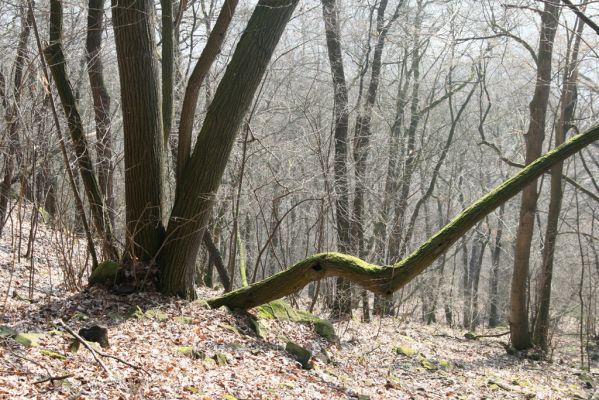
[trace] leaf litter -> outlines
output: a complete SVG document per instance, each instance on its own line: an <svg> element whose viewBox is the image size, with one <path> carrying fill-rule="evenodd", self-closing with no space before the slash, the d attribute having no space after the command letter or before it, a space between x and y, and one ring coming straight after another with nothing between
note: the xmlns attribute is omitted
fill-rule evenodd
<svg viewBox="0 0 599 400"><path fill-rule="evenodd" d="M41 225L37 232L33 299L28 298L31 260L23 258L14 264L13 243L3 237L0 243L0 286L3 304L0 322L0 399L312 399L589 399L598 394L599 372L597 364L584 373L578 366L576 337L560 334L552 362L531 360L506 353L501 338L465 339L464 331L441 325L428 325L391 318L379 318L370 323L355 321L334 323L339 340L329 341L316 334L310 325L281 320L260 320L266 328L261 339L257 336L247 315L235 315L225 309L210 310L201 302L188 302L151 293L138 293L120 296L95 287L72 293L61 285L60 253L53 247L52 231ZM136 367L132 368L113 358L102 358L109 375L83 346L75 353L68 350L73 338L56 324L60 318L74 331L95 324L108 328L110 348L101 350ZM312 352L311 369L306 369L284 349L290 341ZM14 340L17 333L32 334L36 346L26 346ZM201 287L199 298L215 297L219 292ZM84 253L85 245L81 244L77 250Z"/></svg>

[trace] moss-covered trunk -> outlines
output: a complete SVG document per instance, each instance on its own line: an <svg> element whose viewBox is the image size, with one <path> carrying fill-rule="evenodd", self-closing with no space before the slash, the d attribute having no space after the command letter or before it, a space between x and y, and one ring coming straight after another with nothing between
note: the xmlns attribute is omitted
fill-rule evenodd
<svg viewBox="0 0 599 400"><path fill-rule="evenodd" d="M599 139L599 124L583 133L572 138L562 145L531 163L518 173L465 209L444 227L406 258L391 266L380 266L371 264L349 255L334 253L323 253L306 258L290 268L262 281L208 301L212 307L228 306L234 308L250 308L285 296L301 290L307 283L328 277L343 277L376 293L388 296L408 283L429 266L440 256L446 252L458 239L487 215L516 194L550 168Z"/></svg>

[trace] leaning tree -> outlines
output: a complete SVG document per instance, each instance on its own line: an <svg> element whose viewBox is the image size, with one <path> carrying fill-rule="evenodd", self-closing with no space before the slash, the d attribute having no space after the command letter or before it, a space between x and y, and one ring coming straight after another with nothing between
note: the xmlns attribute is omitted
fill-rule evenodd
<svg viewBox="0 0 599 400"><path fill-rule="evenodd" d="M259 0L239 40L207 111L202 127L193 146L191 131L200 86L219 50L236 7L238 0L225 0L219 16L188 82L182 107L176 163L177 177L172 208L166 209L165 160L168 155L165 138L170 135L172 109L172 42L173 38L171 1L163 1L162 38L163 59L160 66L155 58L154 23L152 17L152 3L148 0L112 0L112 12L121 91L124 143L126 222L126 245L122 256L118 254L113 238L111 220L96 174L67 72L61 43L62 21L62 1L50 0L50 41L44 52L62 104L77 157L79 170L92 213L92 224L102 240L104 258L123 261L123 269L157 271L155 279L162 293L193 299L196 295L194 284L197 272L195 263L209 220L210 212L241 122L265 73L271 56L299 0ZM327 253L314 255L265 280L210 301L210 305L248 308L293 293L313 281L332 276L343 277L379 294L389 295L410 281L430 265L475 224L552 167L599 138L599 125L579 135L523 168L519 173L471 205L409 256L391 266L377 266L347 254ZM94 1L95 7L103 7L103 2Z"/></svg>

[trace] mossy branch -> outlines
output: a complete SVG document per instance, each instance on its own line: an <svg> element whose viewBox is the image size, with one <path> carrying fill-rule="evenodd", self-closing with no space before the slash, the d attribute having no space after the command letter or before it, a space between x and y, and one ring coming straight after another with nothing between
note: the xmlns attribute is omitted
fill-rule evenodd
<svg viewBox="0 0 599 400"><path fill-rule="evenodd" d="M582 133L573 137L562 145L529 164L518 173L468 207L406 258L391 266L381 266L370 264L353 256L337 253L328 253L316 254L301 261L288 269L247 287L232 292L207 301L211 307L227 306L233 308L245 309L257 306L299 291L310 282L328 277L341 276L377 294L390 295L408 283L428 267L470 229L496 208L514 196L550 168L599 139L599 124Z"/></svg>

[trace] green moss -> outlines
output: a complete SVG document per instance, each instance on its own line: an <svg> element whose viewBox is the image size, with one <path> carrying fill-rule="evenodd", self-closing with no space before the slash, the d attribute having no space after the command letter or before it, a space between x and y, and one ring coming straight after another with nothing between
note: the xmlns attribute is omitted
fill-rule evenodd
<svg viewBox="0 0 599 400"><path fill-rule="evenodd" d="M330 321L321 319L317 319L319 320L313 322L316 333L325 338L332 341L336 339L336 335L335 330L333 326Z"/></svg>
<svg viewBox="0 0 599 400"><path fill-rule="evenodd" d="M89 284L91 285L98 284L111 285L115 283L118 275L122 268L122 264L112 261L106 261L99 264L92 272L89 278Z"/></svg>
<svg viewBox="0 0 599 400"><path fill-rule="evenodd" d="M64 355L50 350L42 349L40 351L41 354L53 359L64 360L65 360L68 358Z"/></svg>
<svg viewBox="0 0 599 400"><path fill-rule="evenodd" d="M175 316L173 319L177 322L181 324L188 324L188 325L193 323L193 318L188 316Z"/></svg>
<svg viewBox="0 0 599 400"><path fill-rule="evenodd" d="M301 364L303 369L309 369L313 366L309 363L312 356L312 353L303 347L289 340L286 345L285 350L295 358Z"/></svg>
<svg viewBox="0 0 599 400"><path fill-rule="evenodd" d="M414 356L419 353L418 352L418 351L414 349L404 345L400 345L399 347L395 348L395 352L398 354L401 354L405 356L410 357Z"/></svg>
<svg viewBox="0 0 599 400"><path fill-rule="evenodd" d="M38 347L39 345L39 339L44 336L42 335L44 334L36 333L18 333L15 337L15 341L20 344L26 347Z"/></svg>
<svg viewBox="0 0 599 400"><path fill-rule="evenodd" d="M268 319L287 320L300 323L306 323L313 324L316 333L329 340L333 340L337 337L333 325L328 321L320 318L308 312L296 309L287 303L281 300L275 300L275 301L256 307L256 311L259 318Z"/></svg>
<svg viewBox="0 0 599 400"><path fill-rule="evenodd" d="M161 310L157 308L153 308L146 311L144 314L147 318L154 319L160 322L164 322L168 320L169 318L167 314Z"/></svg>
<svg viewBox="0 0 599 400"><path fill-rule="evenodd" d="M18 333L17 331L10 327L0 325L0 338L3 337L12 337L17 335Z"/></svg>
<svg viewBox="0 0 599 400"><path fill-rule="evenodd" d="M203 351L199 350L192 346L180 346L182 347L178 347L176 351L177 353L193 359L205 359L206 357L205 353Z"/></svg>

